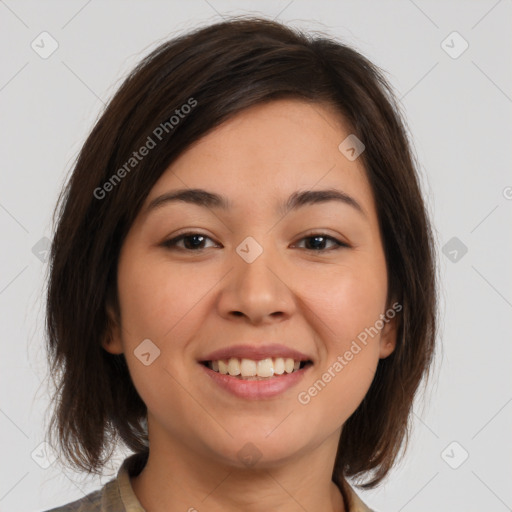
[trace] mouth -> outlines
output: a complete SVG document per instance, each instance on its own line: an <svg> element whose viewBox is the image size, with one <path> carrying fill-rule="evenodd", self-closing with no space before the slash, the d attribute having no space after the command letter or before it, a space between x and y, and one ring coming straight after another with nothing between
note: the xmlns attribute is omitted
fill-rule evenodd
<svg viewBox="0 0 512 512"><path fill-rule="evenodd" d="M214 372L241 380L251 381L270 380L280 377L299 372L313 365L312 360L301 360L288 357L269 357L261 359L253 359L232 357L228 359L222 359L199 361L202 365Z"/></svg>
<svg viewBox="0 0 512 512"><path fill-rule="evenodd" d="M238 398L253 400L276 399L287 391L297 386L303 379L315 362L311 355L282 344L259 344L232 345L216 350L197 359L198 363L209 383L214 383L214 389L221 389Z"/></svg>

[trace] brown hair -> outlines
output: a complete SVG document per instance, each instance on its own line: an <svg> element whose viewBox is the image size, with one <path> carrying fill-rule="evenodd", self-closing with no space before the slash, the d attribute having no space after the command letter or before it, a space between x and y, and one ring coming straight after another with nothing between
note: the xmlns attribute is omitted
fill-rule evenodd
<svg viewBox="0 0 512 512"><path fill-rule="evenodd" d="M358 52L326 36L303 33L267 19L236 18L202 28L162 44L138 64L106 107L81 150L68 183L60 197L55 212L58 222L51 248L46 320L49 364L56 388L53 400L55 408L48 430L50 441L55 434L66 457L74 466L97 474L110 457L118 439L135 452L147 451L146 407L131 381L124 355L112 355L102 348L101 341L110 334L108 305L119 315L116 278L118 257L123 240L151 188L166 169L191 144L224 121L251 105L278 98L294 98L330 104L367 148L361 156L375 199L388 269L388 303L395 299L404 307L398 318L397 346L393 354L379 362L375 378L364 400L343 427L332 479L340 485L347 476L371 478L361 487L373 487L387 474L405 444L413 398L433 359L437 312L435 253L432 233L404 123L392 91L381 71ZM126 164L159 126L166 126L160 142L131 169ZM178 122L170 121L183 104L194 105Z"/></svg>

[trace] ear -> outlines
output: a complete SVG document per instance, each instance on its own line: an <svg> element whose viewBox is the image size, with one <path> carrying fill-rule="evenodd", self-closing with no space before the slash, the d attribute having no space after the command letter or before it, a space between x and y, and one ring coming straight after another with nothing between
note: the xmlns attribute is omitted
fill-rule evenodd
<svg viewBox="0 0 512 512"><path fill-rule="evenodd" d="M121 340L120 318L118 314L116 314L115 309L112 305L110 300L107 299L107 303L106 308L108 320L106 333L101 343L103 348L108 352L115 355L122 354L124 351Z"/></svg>
<svg viewBox="0 0 512 512"><path fill-rule="evenodd" d="M397 314L392 318L386 317L386 320L384 322L384 326L381 332L380 345L380 352L379 357L382 359L386 358L393 353L396 347L397 336L398 326L398 316Z"/></svg>

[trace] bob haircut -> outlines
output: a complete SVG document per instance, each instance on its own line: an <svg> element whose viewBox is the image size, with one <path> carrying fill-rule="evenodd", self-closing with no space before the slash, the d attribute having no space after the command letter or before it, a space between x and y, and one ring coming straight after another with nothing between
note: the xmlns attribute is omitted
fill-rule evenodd
<svg viewBox="0 0 512 512"><path fill-rule="evenodd" d="M380 70L356 51L322 34L312 35L263 18L236 17L229 20L203 27L161 44L135 67L109 102L80 151L66 187L62 190L53 216L59 215L50 253L46 316L48 360L55 390L51 404L55 407L48 428L50 444L59 446L71 466L97 475L111 456L119 439L134 452L148 451L147 410L131 380L124 354L112 355L101 347L119 313L116 278L118 257L123 241L151 188L173 161L190 145L234 115L255 104L285 98L325 104L339 114L348 128L367 146L361 157L374 195L388 271L388 304L396 300L404 307L398 316L396 349L387 359L381 359L368 393L342 429L333 474L333 482L343 486L346 476L364 480L358 487L371 489L385 477L407 444L413 399L433 360L437 321L436 265L432 229L420 189L416 167L403 120L393 92ZM151 141L157 143L135 162L134 153Z"/></svg>

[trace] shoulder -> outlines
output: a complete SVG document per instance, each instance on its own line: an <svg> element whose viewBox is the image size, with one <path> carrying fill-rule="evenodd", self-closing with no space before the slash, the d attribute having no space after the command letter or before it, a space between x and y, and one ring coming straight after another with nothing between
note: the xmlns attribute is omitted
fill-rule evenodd
<svg viewBox="0 0 512 512"><path fill-rule="evenodd" d="M101 508L102 488L87 495L82 498L64 505L45 511L43 512L100 512Z"/></svg>
<svg viewBox="0 0 512 512"><path fill-rule="evenodd" d="M138 453L130 456L125 459L118 472L117 477L109 481L101 488L79 499L43 512L123 512L127 510L131 512L145 512L134 493L130 481L130 477L139 473L147 461L148 453Z"/></svg>

